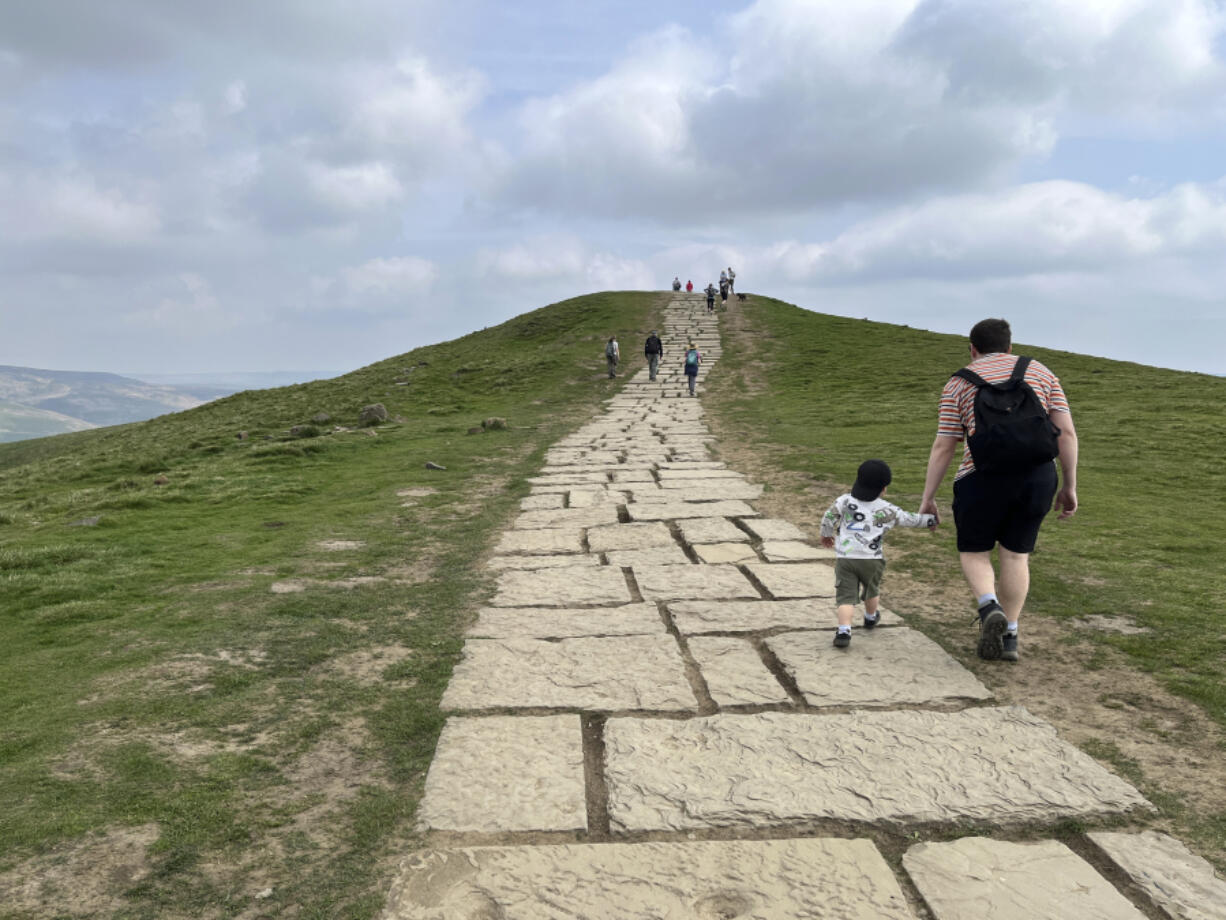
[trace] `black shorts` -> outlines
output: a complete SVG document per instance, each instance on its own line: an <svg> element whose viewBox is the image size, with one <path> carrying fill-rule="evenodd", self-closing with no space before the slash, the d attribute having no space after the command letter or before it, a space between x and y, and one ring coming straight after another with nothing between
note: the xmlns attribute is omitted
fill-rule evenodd
<svg viewBox="0 0 1226 920"><path fill-rule="evenodd" d="M1015 553L1032 553L1042 521L1052 506L1057 487L1057 473L1054 463L1045 463L1031 472L1020 474L984 474L977 470L955 481L953 488L953 512L957 535L957 547L960 552L988 552L998 544Z"/></svg>

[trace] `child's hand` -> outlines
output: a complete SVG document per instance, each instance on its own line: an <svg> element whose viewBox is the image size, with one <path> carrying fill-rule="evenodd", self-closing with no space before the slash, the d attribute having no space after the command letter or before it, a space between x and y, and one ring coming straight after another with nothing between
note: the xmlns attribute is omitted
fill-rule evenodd
<svg viewBox="0 0 1226 920"><path fill-rule="evenodd" d="M820 538L820 540L822 546L828 549L834 548L834 538L829 536L824 536Z"/></svg>

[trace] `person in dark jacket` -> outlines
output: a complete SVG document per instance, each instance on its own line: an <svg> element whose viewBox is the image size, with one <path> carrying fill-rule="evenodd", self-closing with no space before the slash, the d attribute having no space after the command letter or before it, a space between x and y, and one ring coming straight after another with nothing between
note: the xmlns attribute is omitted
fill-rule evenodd
<svg viewBox="0 0 1226 920"><path fill-rule="evenodd" d="M653 330L647 339L645 345L644 353L648 363L649 375L649 380L654 381L656 378L658 368L663 352L662 343L657 334L656 330Z"/></svg>

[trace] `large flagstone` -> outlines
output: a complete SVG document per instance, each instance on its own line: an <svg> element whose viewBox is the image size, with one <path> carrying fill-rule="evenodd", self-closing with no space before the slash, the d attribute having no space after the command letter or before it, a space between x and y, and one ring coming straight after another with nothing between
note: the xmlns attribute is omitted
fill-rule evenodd
<svg viewBox="0 0 1226 920"><path fill-rule="evenodd" d="M624 604L633 601L623 574L618 567L581 565L525 571L506 571L498 576L498 590L491 602L492 606L502 607L575 606Z"/></svg>
<svg viewBox="0 0 1226 920"><path fill-rule="evenodd" d="M735 566L727 565L640 565L633 568L635 579L643 598L650 601L681 599L741 598L758 597L759 593Z"/></svg>
<svg viewBox="0 0 1226 920"><path fill-rule="evenodd" d="M806 629L834 629L837 623L834 602L828 598L807 598L794 600L724 601L673 601L668 603L668 608L680 632L686 634L717 632L759 632L783 627ZM881 620L879 627L899 624L902 620L890 611L880 608ZM857 617L853 622L853 627L858 630L861 622Z"/></svg>
<svg viewBox="0 0 1226 920"><path fill-rule="evenodd" d="M477 621L467 632L468 636L476 638L567 638L588 636L639 635L664 634L665 628L655 604L639 603L613 607L566 609L546 608L485 608L479 611Z"/></svg>
<svg viewBox="0 0 1226 920"><path fill-rule="evenodd" d="M1140 793L1073 746L1059 740L1053 727L1019 708L983 708L955 712L907 711L859 712L827 716L771 712L750 715L724 714L678 721L615 717L606 724L606 776L611 824L618 831L671 830L722 827L765 827L828 819L899 824L966 821L1045 821L1124 812L1149 806Z"/></svg>
<svg viewBox="0 0 1226 920"><path fill-rule="evenodd" d="M746 567L766 588L775 599L815 597L834 597L835 591L834 566L820 563L749 563Z"/></svg>
<svg viewBox="0 0 1226 920"><path fill-rule="evenodd" d="M604 711L637 710L682 711L696 709L696 700L686 676L684 663L674 639L666 634L657 636L619 636L612 638L572 638L553 641L530 639L470 639L465 643L462 661L457 665L442 701L442 709L467 710L514 708L556 708Z"/></svg>
<svg viewBox="0 0 1226 920"><path fill-rule="evenodd" d="M785 840L661 842L494 847L418 851L404 860L386 905L384 920L714 920L771 920L813 918L836 920L914 920L905 898L889 866L869 839L809 838Z"/></svg>

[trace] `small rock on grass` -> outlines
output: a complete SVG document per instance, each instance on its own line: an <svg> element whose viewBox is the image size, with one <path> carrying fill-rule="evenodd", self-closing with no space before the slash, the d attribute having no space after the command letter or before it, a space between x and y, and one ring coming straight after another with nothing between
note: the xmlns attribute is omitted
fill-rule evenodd
<svg viewBox="0 0 1226 920"><path fill-rule="evenodd" d="M445 471L446 467L433 462L434 461L426 461L425 468L431 470L436 470Z"/></svg>
<svg viewBox="0 0 1226 920"><path fill-rule="evenodd" d="M507 419L500 417L490 417L482 421L482 428L489 430L505 430L508 428Z"/></svg>
<svg viewBox="0 0 1226 920"><path fill-rule="evenodd" d="M160 486L164 485L169 484L170 480L166 475L159 475L153 480L153 484Z"/></svg>

